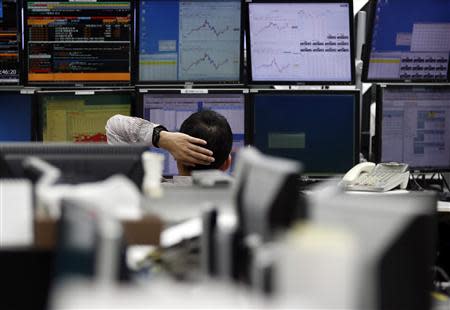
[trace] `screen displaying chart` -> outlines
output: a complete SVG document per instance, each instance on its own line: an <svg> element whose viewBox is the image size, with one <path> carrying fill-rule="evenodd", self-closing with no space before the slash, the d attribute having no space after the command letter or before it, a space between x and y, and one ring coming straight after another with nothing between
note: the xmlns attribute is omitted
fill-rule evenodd
<svg viewBox="0 0 450 310"><path fill-rule="evenodd" d="M220 1L203 1L199 0L183 1L141 0L141 6L139 22L139 81L238 81L240 77L241 33L241 2L236 0Z"/></svg>
<svg viewBox="0 0 450 310"><path fill-rule="evenodd" d="M375 5L375 11L372 29L368 61L365 61L366 69L366 80L375 81L448 81L448 69L450 50L450 0L398 0L394 1L378 0Z"/></svg>
<svg viewBox="0 0 450 310"><path fill-rule="evenodd" d="M25 44L28 55L27 65L28 81L32 83L113 82L129 82L131 78L131 55L132 17L131 1L108 1L103 0L81 1L30 1L26 1Z"/></svg>
<svg viewBox="0 0 450 310"><path fill-rule="evenodd" d="M156 124L162 124L170 131L179 131L182 123L193 113L205 109L213 110L224 116L230 125L233 135L232 157L234 157L239 148L244 146L245 142L245 99L243 94L166 94L145 94L143 98L143 104L144 118ZM175 160L166 151L158 150L165 155L165 166L163 174L167 176L177 175L178 171Z"/></svg>
<svg viewBox="0 0 450 310"><path fill-rule="evenodd" d="M252 81L317 81L352 82L352 65L350 19L351 10L349 3L249 3L249 32L251 71Z"/></svg>
<svg viewBox="0 0 450 310"><path fill-rule="evenodd" d="M62 142L107 142L106 136L105 126L108 119L115 114L130 115L131 103L131 94L104 94L98 93L93 95L53 94L49 94L39 95L40 119L43 141Z"/></svg>

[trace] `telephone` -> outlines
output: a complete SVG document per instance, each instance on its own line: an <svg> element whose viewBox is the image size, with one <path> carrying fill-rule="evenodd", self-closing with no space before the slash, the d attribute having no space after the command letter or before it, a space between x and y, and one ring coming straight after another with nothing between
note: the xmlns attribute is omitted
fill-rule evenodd
<svg viewBox="0 0 450 310"><path fill-rule="evenodd" d="M409 180L409 176L408 165L403 163L397 163L393 162L387 163L381 163L377 165L371 162L364 162L355 166L347 172L340 183L346 190L363 191L370 191L381 192L388 191L397 187L400 186L401 189L405 189Z"/></svg>

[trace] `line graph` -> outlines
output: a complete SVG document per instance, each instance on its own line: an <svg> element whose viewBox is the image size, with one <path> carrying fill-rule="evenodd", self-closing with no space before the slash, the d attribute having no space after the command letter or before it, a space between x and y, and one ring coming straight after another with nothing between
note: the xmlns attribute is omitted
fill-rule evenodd
<svg viewBox="0 0 450 310"><path fill-rule="evenodd" d="M239 80L240 56L239 48L236 50L234 46L230 46L225 42L219 42L213 46L206 46L198 45L193 43L184 45L180 53L178 74L180 79L187 80L204 80L208 79L217 80Z"/></svg>
<svg viewBox="0 0 450 310"><path fill-rule="evenodd" d="M219 30L214 26L206 19L205 19L202 25L199 26L190 30L184 34L183 35L184 38L187 38L194 33L197 32L204 31L202 30L210 31L218 38L225 33L230 30L230 25L226 25L223 29Z"/></svg>
<svg viewBox="0 0 450 310"><path fill-rule="evenodd" d="M216 40L239 40L240 36L241 18L240 12L241 8L239 2L216 1L212 2L206 1L199 1L197 2L183 2L180 6L180 38L184 40L197 40L201 41Z"/></svg>
<svg viewBox="0 0 450 310"><path fill-rule="evenodd" d="M179 56L178 77L182 80L239 80L241 40L241 5L239 1L185 1L180 3L179 40Z"/></svg>
<svg viewBox="0 0 450 310"><path fill-rule="evenodd" d="M275 68L279 73L282 73L291 66L288 64L280 66L277 61L276 58L273 58L271 62L268 64L262 64L255 67L260 70L263 69Z"/></svg>
<svg viewBox="0 0 450 310"><path fill-rule="evenodd" d="M279 25L279 23L276 23L271 21L266 25L264 26L260 29L256 31L255 30L255 35L260 35L266 32L266 30L269 30L274 29L280 32L281 32L286 29L289 28L289 24L287 23L282 24L284 25Z"/></svg>
<svg viewBox="0 0 450 310"><path fill-rule="evenodd" d="M249 3L250 47L252 78L256 81L292 81L350 81L351 73L350 37L349 10L348 6L342 6L338 3Z"/></svg>
<svg viewBox="0 0 450 310"><path fill-rule="evenodd" d="M217 70L222 66L229 62L229 60L228 58L220 62L216 62L208 53L204 53L203 57L200 58L196 60L190 64L186 67L182 67L182 70L186 72L187 72L193 68L193 67L197 66L202 63L208 63L216 70Z"/></svg>

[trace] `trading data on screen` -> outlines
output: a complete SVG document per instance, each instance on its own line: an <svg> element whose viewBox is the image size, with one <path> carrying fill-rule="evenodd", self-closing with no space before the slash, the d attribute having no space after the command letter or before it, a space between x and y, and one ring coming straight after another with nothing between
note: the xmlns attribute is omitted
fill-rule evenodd
<svg viewBox="0 0 450 310"><path fill-rule="evenodd" d="M348 82L352 80L352 65L350 33L350 8L348 3L249 3L249 10L251 73L252 81L321 81Z"/></svg>
<svg viewBox="0 0 450 310"><path fill-rule="evenodd" d="M2 0L0 3L0 84L19 84L19 55L18 32L18 17L16 0Z"/></svg>
<svg viewBox="0 0 450 310"><path fill-rule="evenodd" d="M62 142L107 142L105 127L107 120L115 114L130 115L131 103L131 94L104 94L86 95L46 94L39 97L41 113L42 135L43 141Z"/></svg>
<svg viewBox="0 0 450 310"><path fill-rule="evenodd" d="M169 94L145 94L143 101L144 118L154 123L163 125L170 131L179 131L181 125L192 113L206 109L214 110L224 116L230 125L233 135L232 157L234 157L236 152L245 145L245 112L244 95L240 94L225 94L191 95ZM178 171L175 160L166 152L162 151L166 158L165 163L164 175L169 176L178 174Z"/></svg>
<svg viewBox="0 0 450 310"><path fill-rule="evenodd" d="M378 0L376 4L369 59L367 76L369 80L410 80L414 81L429 80L443 81L447 80L450 46L450 0L397 0L393 1L383 0Z"/></svg>
<svg viewBox="0 0 450 310"><path fill-rule="evenodd" d="M102 0L84 1L69 1L30 1L26 3L25 37L28 54L28 82L33 83L107 82L130 82L131 37L132 11L130 1L106 1Z"/></svg>
<svg viewBox="0 0 450 310"><path fill-rule="evenodd" d="M200 0L184 1L140 0L139 35L139 81L239 81L240 77L241 33L241 1L237 0L217 1L206 1Z"/></svg>
<svg viewBox="0 0 450 310"><path fill-rule="evenodd" d="M436 169L445 168L450 169L450 88L435 88L431 87L423 88L391 87L383 90L382 95L381 156L381 161L386 162L392 161L408 163L411 167Z"/></svg>

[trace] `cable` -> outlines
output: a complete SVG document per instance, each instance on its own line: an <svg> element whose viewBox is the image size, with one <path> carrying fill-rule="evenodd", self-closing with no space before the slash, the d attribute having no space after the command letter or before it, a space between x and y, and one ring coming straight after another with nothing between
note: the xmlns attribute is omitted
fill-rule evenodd
<svg viewBox="0 0 450 310"><path fill-rule="evenodd" d="M414 173L410 173L410 179L412 179L414 183L415 184L418 191L423 191L425 190L417 181L414 175Z"/></svg>
<svg viewBox="0 0 450 310"><path fill-rule="evenodd" d="M444 279L445 281L450 282L450 278L443 268L442 268L438 266L434 266L432 267L435 273L439 273Z"/></svg>
<svg viewBox="0 0 450 310"><path fill-rule="evenodd" d="M441 178L442 176L443 184L445 184L446 187L449 192L450 192L450 188L449 185L446 180L442 173L440 173Z"/></svg>

